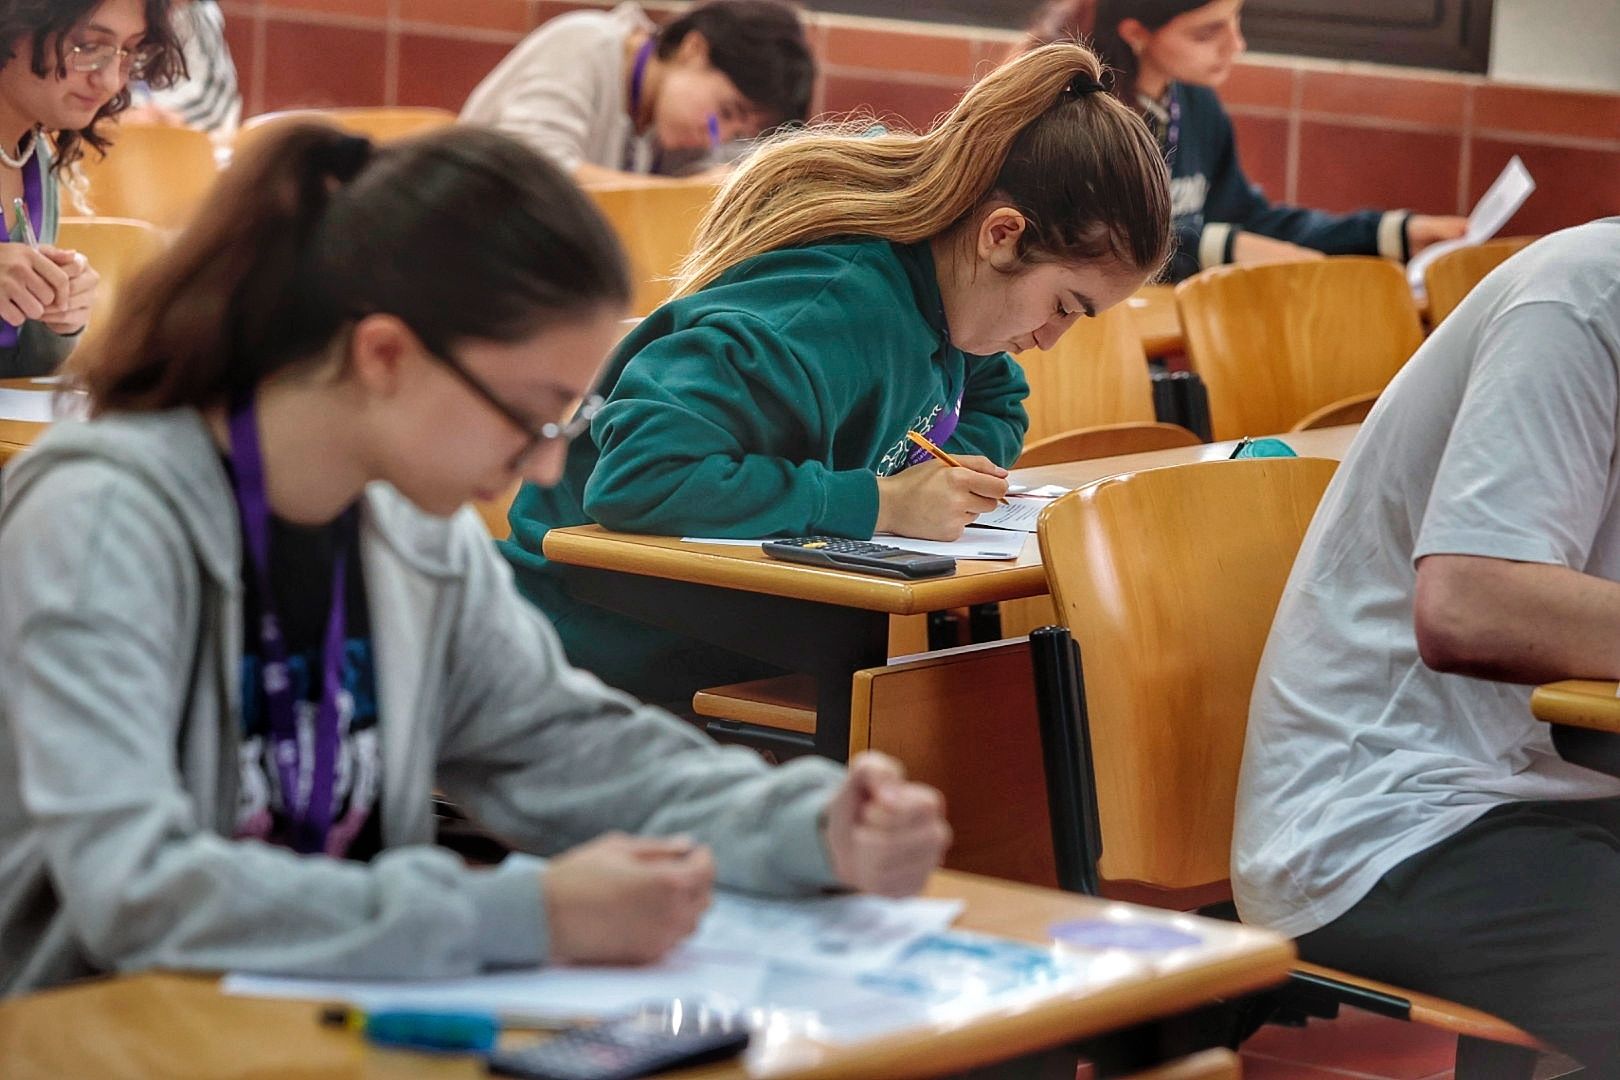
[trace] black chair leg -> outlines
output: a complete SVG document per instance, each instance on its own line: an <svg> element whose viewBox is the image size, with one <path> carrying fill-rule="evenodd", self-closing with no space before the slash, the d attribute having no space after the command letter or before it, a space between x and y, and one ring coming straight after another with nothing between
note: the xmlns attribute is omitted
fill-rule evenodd
<svg viewBox="0 0 1620 1080"><path fill-rule="evenodd" d="M1458 1041L1454 1075L1456 1080L1533 1080L1539 1056L1538 1052L1532 1049L1463 1036Z"/></svg>

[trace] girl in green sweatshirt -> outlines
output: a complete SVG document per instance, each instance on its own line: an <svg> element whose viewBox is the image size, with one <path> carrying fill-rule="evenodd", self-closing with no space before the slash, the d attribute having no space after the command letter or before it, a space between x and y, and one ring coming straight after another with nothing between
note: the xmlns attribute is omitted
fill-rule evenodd
<svg viewBox="0 0 1620 1080"><path fill-rule="evenodd" d="M1170 251L1170 207L1165 166L1144 123L1103 89L1098 60L1081 45L1057 44L1033 52L982 79L928 134L867 134L855 127L790 135L761 151L726 185L703 223L672 300L640 324L616 349L599 387L605 399L588 435L571 447L562 483L549 491L525 486L510 513L514 532L503 548L526 595L551 614L572 659L618 685L660 700L681 700L699 686L765 674L758 665L626 620L572 598L541 552L548 529L594 521L619 531L745 537L820 533L863 538L880 531L950 540L1006 491L1005 471L1022 449L1027 385L1009 352L1052 345L1071 324L1119 302L1159 271ZM968 468L949 469L908 447L907 431L923 432Z"/></svg>

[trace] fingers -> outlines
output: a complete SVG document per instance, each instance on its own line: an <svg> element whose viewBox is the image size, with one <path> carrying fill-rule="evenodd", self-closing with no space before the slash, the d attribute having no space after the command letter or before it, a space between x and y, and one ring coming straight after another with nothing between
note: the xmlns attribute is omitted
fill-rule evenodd
<svg viewBox="0 0 1620 1080"><path fill-rule="evenodd" d="M1008 470L988 459L977 455L963 455L955 457L959 464L965 468L975 472L997 477L1005 477L1009 475Z"/></svg>
<svg viewBox="0 0 1620 1080"><path fill-rule="evenodd" d="M883 753L874 751L863 751L850 760L847 770L847 783L855 789L856 793L864 798L870 798L886 787L903 783L905 776L903 766L895 759Z"/></svg>

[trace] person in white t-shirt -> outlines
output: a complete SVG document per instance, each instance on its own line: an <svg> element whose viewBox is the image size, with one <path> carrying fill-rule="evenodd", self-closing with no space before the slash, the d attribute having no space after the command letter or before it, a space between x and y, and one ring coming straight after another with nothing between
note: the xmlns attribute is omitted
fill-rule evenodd
<svg viewBox="0 0 1620 1080"><path fill-rule="evenodd" d="M224 32L224 16L216 0L172 0L173 21L182 46L185 63L185 76L164 87L153 87L141 80L130 83L132 104L122 121L183 126L206 132L222 143L228 141L238 128L243 104L236 70Z"/></svg>
<svg viewBox="0 0 1620 1080"><path fill-rule="evenodd" d="M796 10L777 0L715 0L696 6L659 29L634 2L606 11L578 11L547 21L520 43L471 94L461 113L462 121L489 125L529 143L584 183L610 182L628 175L677 174L712 161L722 146L807 117L816 69Z"/></svg>
<svg viewBox="0 0 1620 1080"><path fill-rule="evenodd" d="M1620 679L1620 217L1544 237L1489 276L1437 330L1383 394L1319 507L1288 582L1256 680L1239 792L1232 872L1242 918L1295 935L1304 958L1491 1010L1584 1062L1590 1077L1620 1077L1620 778L1616 736L1551 729L1530 716L1528 685L1563 678Z"/></svg>

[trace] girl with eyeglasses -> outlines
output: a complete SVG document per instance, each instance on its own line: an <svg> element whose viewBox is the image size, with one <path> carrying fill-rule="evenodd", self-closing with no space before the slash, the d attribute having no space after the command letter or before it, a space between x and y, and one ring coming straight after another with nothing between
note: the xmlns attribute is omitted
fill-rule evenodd
<svg viewBox="0 0 1620 1080"><path fill-rule="evenodd" d="M1170 250L1170 205L1164 161L1142 120L1104 91L1098 59L1081 45L1057 44L1023 57L980 80L928 134L872 133L868 124L793 132L759 150L725 186L702 224L672 300L641 322L615 350L604 381L606 401L587 438L576 440L557 488L524 487L511 510L512 537L502 545L526 594L552 615L573 660L612 683L658 701L689 700L693 689L770 674L762 665L618 616L574 597L542 551L548 528L596 521L611 529L654 534L744 538L820 534L867 539L876 531L950 541L1002 495L1027 429L1025 378L1009 353L1052 345L1073 323L1118 303L1159 271ZM948 469L911 445L908 431L923 433L967 467Z"/></svg>
<svg viewBox="0 0 1620 1080"><path fill-rule="evenodd" d="M0 994L34 989L93 973L159 967L381 977L453 976L492 966L654 960L694 927L715 883L786 894L845 887L905 895L921 886L949 839L937 795L876 754L842 767L814 759L771 770L751 751L718 748L689 725L613 691L567 664L549 623L519 596L468 499L560 477L571 408L592 386L630 294L624 261L610 229L569 179L538 155L497 132L460 126L379 148L321 125L297 124L267 139L235 164L172 250L129 285L101 348L73 364L93 403L89 422L59 424L10 468L0 513ZM433 843L435 788L520 852L491 867L472 867Z"/></svg>
<svg viewBox="0 0 1620 1080"><path fill-rule="evenodd" d="M1231 121L1215 93L1247 46L1240 28L1244 0L1051 0L1038 13L1020 51L1058 40L1088 40L1114 72L1112 88L1122 101L1141 112L1155 131L1171 168L1178 245L1167 276L1176 282L1212 265L1317 259L1324 254L1376 254L1403 261L1432 243L1462 235L1466 222L1460 217L1367 210L1342 215L1271 203L1242 171Z"/></svg>
<svg viewBox="0 0 1620 1080"><path fill-rule="evenodd" d="M0 205L6 227L0 241L0 378L50 374L73 348L88 319L99 277L80 254L56 247L59 179L88 149L104 154L111 144L105 121L120 115L129 105L128 80L133 76L164 87L182 70L179 47L171 29L168 0L0 0L0 142ZM25 209L26 227L15 207L19 198Z"/></svg>

